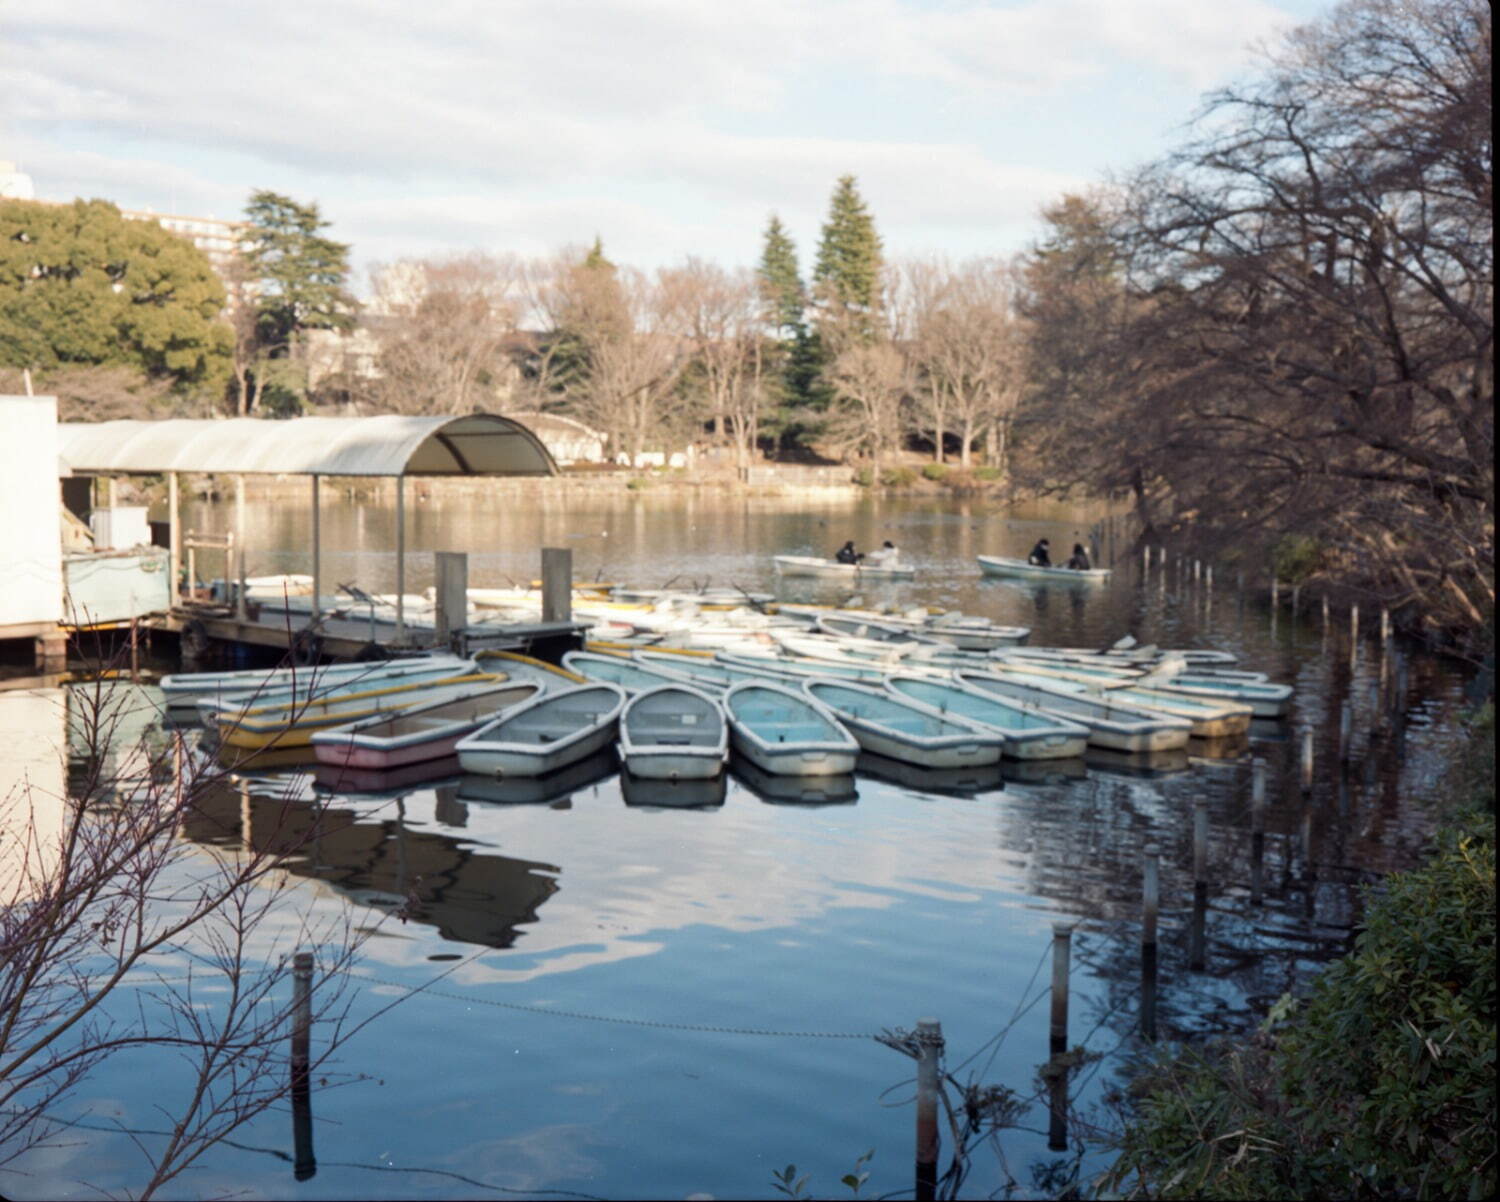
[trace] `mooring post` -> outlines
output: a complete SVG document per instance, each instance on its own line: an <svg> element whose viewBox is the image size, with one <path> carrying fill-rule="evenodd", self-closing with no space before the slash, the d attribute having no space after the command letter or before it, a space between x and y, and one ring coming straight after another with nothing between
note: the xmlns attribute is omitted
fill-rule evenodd
<svg viewBox="0 0 1500 1202"><path fill-rule="evenodd" d="M1142 1033L1149 1041L1156 1038L1156 991L1158 947L1157 938L1159 899L1159 871L1160 849L1155 843L1145 846L1143 858L1143 908L1141 941L1142 963Z"/></svg>
<svg viewBox="0 0 1500 1202"><path fill-rule="evenodd" d="M245 514L245 490L244 475L240 473L235 475L235 519L234 544L236 548L237 582L234 612L237 619L243 621L248 619L247 577L244 528ZM226 579L226 588L230 584Z"/></svg>
<svg viewBox="0 0 1500 1202"><path fill-rule="evenodd" d="M321 616L321 523L320 476L314 472L310 477L311 483L310 510L312 543L311 559L312 599L311 617L315 624Z"/></svg>
<svg viewBox="0 0 1500 1202"><path fill-rule="evenodd" d="M1261 757L1254 757L1252 761L1251 832L1251 889L1250 904L1259 906L1263 901L1263 875L1265 807L1266 801L1266 761Z"/></svg>
<svg viewBox="0 0 1500 1202"><path fill-rule="evenodd" d="M1052 1054L1057 1055L1067 1050L1070 957L1072 926L1067 924L1054 923L1053 930L1050 1044Z"/></svg>
<svg viewBox="0 0 1500 1202"><path fill-rule="evenodd" d="M1208 807L1206 800L1201 798L1194 801L1193 818L1193 854L1194 900L1193 920L1190 933L1190 968L1201 971L1205 966L1204 943L1204 922L1207 895Z"/></svg>
<svg viewBox="0 0 1500 1202"><path fill-rule="evenodd" d="M1202 571L1202 565L1201 560L1195 557L1193 560L1193 578L1195 582L1201 581Z"/></svg>
<svg viewBox="0 0 1500 1202"><path fill-rule="evenodd" d="M542 555L542 622L565 622L571 620L572 566L572 553L570 548L555 548L543 547Z"/></svg>
<svg viewBox="0 0 1500 1202"><path fill-rule="evenodd" d="M395 480L396 586L395 627L394 641L398 647L405 643L405 555L406 543L405 500L405 475L396 475Z"/></svg>
<svg viewBox="0 0 1500 1202"><path fill-rule="evenodd" d="M1359 632L1359 605L1356 603L1351 606L1350 617L1350 634L1351 644L1357 644Z"/></svg>
<svg viewBox="0 0 1500 1202"><path fill-rule="evenodd" d="M1351 757L1352 731L1352 705L1350 700L1346 698L1342 703L1340 715L1339 748L1339 756L1341 764L1347 764Z"/></svg>
<svg viewBox="0 0 1500 1202"><path fill-rule="evenodd" d="M1309 727L1303 731L1301 746L1300 766L1301 772L1301 789L1304 796L1308 795L1312 792L1314 776L1314 731Z"/></svg>
<svg viewBox="0 0 1500 1202"><path fill-rule="evenodd" d="M1279 604L1279 581L1273 573L1271 581L1271 605L1274 610Z"/></svg>
<svg viewBox="0 0 1500 1202"><path fill-rule="evenodd" d="M1383 644L1390 639L1391 626L1389 611L1387 607L1382 606L1380 613L1380 638Z"/></svg>
<svg viewBox="0 0 1500 1202"><path fill-rule="evenodd" d="M1291 607L1293 616L1296 617L1299 611L1300 589L1301 585L1293 585L1292 592Z"/></svg>
<svg viewBox="0 0 1500 1202"><path fill-rule="evenodd" d="M1205 574L1205 583L1207 588L1212 589L1213 581L1213 568L1211 564L1206 567Z"/></svg>
<svg viewBox="0 0 1500 1202"><path fill-rule="evenodd" d="M293 978L293 1019L291 1041L291 1097L293 1117L294 1179L301 1181L312 1177L317 1170L313 1146L310 1100L310 1041L313 956L311 952L299 952L294 955Z"/></svg>
<svg viewBox="0 0 1500 1202"><path fill-rule="evenodd" d="M1313 862L1313 811L1310 805L1304 804L1301 817L1301 823L1300 842L1302 847L1303 875L1304 880L1313 882L1316 878Z"/></svg>
<svg viewBox="0 0 1500 1202"><path fill-rule="evenodd" d="M935 1196L940 1141L938 1123L939 1058L943 1045L940 1023L935 1018L918 1019L916 1031L917 1052L916 1143L915 1170L917 1199L930 1202Z"/></svg>
<svg viewBox="0 0 1500 1202"><path fill-rule="evenodd" d="M1322 617L1323 626L1326 632L1329 625L1330 615L1330 609L1328 597L1325 592L1321 599Z"/></svg>
<svg viewBox="0 0 1500 1202"><path fill-rule="evenodd" d="M434 552L435 600L435 624L439 645L451 646L468 625L468 558L466 552Z"/></svg>
<svg viewBox="0 0 1500 1202"><path fill-rule="evenodd" d="M180 493L178 472L167 472L168 482L169 562L169 569L171 576L169 591L169 608L177 607L180 598L182 543L180 520Z"/></svg>

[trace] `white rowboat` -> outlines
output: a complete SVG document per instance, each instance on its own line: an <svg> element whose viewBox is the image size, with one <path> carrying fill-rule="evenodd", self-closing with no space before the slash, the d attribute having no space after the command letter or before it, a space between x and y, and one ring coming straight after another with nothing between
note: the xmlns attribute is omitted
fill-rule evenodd
<svg viewBox="0 0 1500 1202"><path fill-rule="evenodd" d="M861 745L823 705L789 687L769 682L742 681L729 690L723 702L730 721L732 743L735 751L766 772L774 775L819 776L853 773Z"/></svg>
<svg viewBox="0 0 1500 1202"><path fill-rule="evenodd" d="M1072 569L1060 566L1044 566L1031 564L1025 560L1003 557L980 555L976 557L983 574L989 576L1036 580L1055 580L1071 582L1102 582L1108 580L1112 570L1108 568Z"/></svg>
<svg viewBox="0 0 1500 1202"><path fill-rule="evenodd" d="M773 557L776 573L786 576L803 576L844 579L853 581L875 579L910 579L915 577L916 568L908 566L897 566L845 564L832 560L814 557L778 555Z"/></svg>
<svg viewBox="0 0 1500 1202"><path fill-rule="evenodd" d="M728 753L728 726L723 709L712 697L688 685L668 684L636 694L625 706L620 719L621 756L627 770L636 778L667 781L712 779L722 772Z"/></svg>
<svg viewBox="0 0 1500 1202"><path fill-rule="evenodd" d="M468 773L493 776L502 775L536 776L551 772L593 755L614 742L626 696L618 686L608 683L594 683L543 694L513 709L458 742L456 749L461 767Z"/></svg>

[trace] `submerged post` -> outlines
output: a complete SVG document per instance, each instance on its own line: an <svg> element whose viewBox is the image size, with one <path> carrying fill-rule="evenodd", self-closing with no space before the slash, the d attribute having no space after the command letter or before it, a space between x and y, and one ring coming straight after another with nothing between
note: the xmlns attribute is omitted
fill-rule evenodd
<svg viewBox="0 0 1500 1202"><path fill-rule="evenodd" d="M396 512L395 516L396 534L396 613L395 642L399 645L405 642L404 603L405 581L405 475L397 475L396 480Z"/></svg>
<svg viewBox="0 0 1500 1202"><path fill-rule="evenodd" d="M1274 610L1279 604L1279 579L1273 574L1271 581L1271 605Z"/></svg>
<svg viewBox="0 0 1500 1202"><path fill-rule="evenodd" d="M1293 585L1292 592L1291 606L1293 616L1296 617L1299 611L1300 589L1301 585Z"/></svg>
<svg viewBox="0 0 1500 1202"><path fill-rule="evenodd" d="M299 951L294 957L293 978L293 1022L291 1040L291 1097L293 1117L294 1178L299 1181L312 1177L317 1170L313 1146L310 1104L310 1029L312 1018L311 1002L313 954Z"/></svg>
<svg viewBox="0 0 1500 1202"><path fill-rule="evenodd" d="M936 1019L918 1019L916 1033L917 1053L916 1142L915 1170L917 1199L931 1202L935 1195L939 1149L938 1112L939 1059L943 1043L940 1024Z"/></svg>
<svg viewBox="0 0 1500 1202"><path fill-rule="evenodd" d="M1309 727L1303 731L1301 746L1301 788L1304 795L1312 793L1314 775L1314 731Z"/></svg>
<svg viewBox="0 0 1500 1202"><path fill-rule="evenodd" d="M1149 1040L1155 1040L1156 1034L1157 935L1159 896L1159 846L1150 843L1144 850L1143 867L1143 915L1141 940L1142 962L1142 1033Z"/></svg>
<svg viewBox="0 0 1500 1202"><path fill-rule="evenodd" d="M1350 613L1350 632L1351 644L1357 644L1359 632L1359 605L1356 603L1352 605Z"/></svg>
<svg viewBox="0 0 1500 1202"><path fill-rule="evenodd" d="M572 564L572 549L543 547L542 552L542 622L565 622L571 620Z"/></svg>
<svg viewBox="0 0 1500 1202"><path fill-rule="evenodd" d="M1352 703L1346 698L1341 705L1339 743L1339 757L1341 763L1347 764L1351 756L1352 732Z"/></svg>
<svg viewBox="0 0 1500 1202"><path fill-rule="evenodd" d="M1193 871L1195 884L1202 884L1207 882L1207 854L1209 819L1207 801L1200 798L1193 802Z"/></svg>
<svg viewBox="0 0 1500 1202"><path fill-rule="evenodd" d="M1382 606L1380 614L1380 636L1382 643L1389 641L1391 630L1390 614L1387 607Z"/></svg>

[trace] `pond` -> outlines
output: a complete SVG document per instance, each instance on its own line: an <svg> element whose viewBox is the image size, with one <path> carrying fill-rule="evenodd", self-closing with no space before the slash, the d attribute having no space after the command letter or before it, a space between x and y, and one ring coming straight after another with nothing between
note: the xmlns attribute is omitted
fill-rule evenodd
<svg viewBox="0 0 1500 1202"><path fill-rule="evenodd" d="M1147 845L1160 847L1162 910L1155 1021L1161 1039L1243 1031L1347 944L1361 913L1360 887L1418 858L1432 822L1422 802L1455 745L1464 678L1451 664L1370 636L1352 647L1344 614L1272 612L1229 580L1123 558L1105 585L1035 585L980 579L975 554L1023 555L1040 535L1069 547L1100 514L1082 510L1001 511L987 505L889 500L823 506L658 493L507 506L431 500L411 512L409 591L431 584L430 550L468 550L474 586L535 577L540 545L572 546L577 579L777 588L769 557L896 541L918 578L865 597L939 605L1031 627L1033 645L1103 646L1126 634L1163 646L1220 648L1297 689L1289 718L1255 723L1248 740L1152 762L1094 755L1047 769L944 775L867 762L851 789L803 800L741 769L712 797L623 789L611 760L589 763L542 791L457 776L383 794L326 794L294 767L224 784L181 834L211 856L257 839L264 807L329 805L328 833L287 866L295 888L266 945L305 918L347 916L371 933L353 970L355 1018L400 1000L342 1048L339 1068L359 1079L312 1094L316 1174L293 1180L290 1116L278 1109L247 1125L166 1190L166 1195L339 1198L767 1196L774 1171L794 1162L816 1196L848 1196L839 1179L873 1148L864 1198L912 1192L913 1063L872 1036L938 1019L954 1078L1012 1089L1025 1105L1015 1124L973 1158L963 1196L1033 1196L1105 1161L1086 1133L1144 1052L1140 939L1142 860ZM68 1150L30 1153L0 1185L7 1197L81 1197L138 1183L143 1160L132 1139L151 1145L180 1076L167 1057L130 1054L92 1075L59 1116L77 1124ZM1050 1148L1048 1096L1038 1070L1049 1059L1049 956L1055 923L1073 928L1069 1042L1101 1054L1069 1077L1067 1149ZM323 515L326 578L387 591L394 583L390 507L330 505ZM269 502L252 508L250 574L306 570L306 513ZM1251 900L1251 758L1268 765L1261 899ZM1209 822L1206 903L1194 914L1192 825L1200 800ZM1316 755L1311 794L1298 788L1302 731L1312 730ZM1340 711L1350 701L1356 734L1346 765L1338 754ZM188 519L202 529L225 523L224 510L206 506ZM781 596L816 600L818 587L786 580ZM157 972L186 971L188 955L158 956Z"/></svg>

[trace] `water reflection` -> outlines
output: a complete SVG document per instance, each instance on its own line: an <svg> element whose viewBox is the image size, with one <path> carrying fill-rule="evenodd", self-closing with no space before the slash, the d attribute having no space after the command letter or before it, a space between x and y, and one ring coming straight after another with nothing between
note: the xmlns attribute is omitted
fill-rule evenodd
<svg viewBox="0 0 1500 1202"><path fill-rule="evenodd" d="M745 758L736 756L732 763L732 775L768 804L785 804L802 806L847 805L858 801L856 778L853 774L806 777L784 776L768 773Z"/></svg>
<svg viewBox="0 0 1500 1202"><path fill-rule="evenodd" d="M458 785L458 796L465 801L504 805L550 805L567 798L574 792L588 788L610 777L618 768L618 758L614 747L608 747L591 756L548 774L534 777L491 777L465 774Z"/></svg>
<svg viewBox="0 0 1500 1202"><path fill-rule="evenodd" d="M621 797L627 806L669 808L705 808L723 806L727 792L726 774L722 772L712 779L667 781L637 777L628 771L621 771L620 782Z"/></svg>

